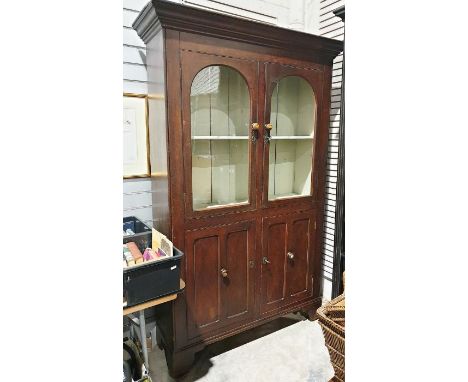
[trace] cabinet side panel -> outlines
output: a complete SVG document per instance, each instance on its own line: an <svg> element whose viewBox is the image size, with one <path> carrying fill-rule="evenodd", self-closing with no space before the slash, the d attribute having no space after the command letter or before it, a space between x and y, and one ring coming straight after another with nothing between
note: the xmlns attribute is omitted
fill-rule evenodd
<svg viewBox="0 0 468 382"><path fill-rule="evenodd" d="M183 155L184 149L182 135L181 102L181 82L179 40L179 33L172 30L163 29L165 38L166 80L166 99L167 121L167 129L169 156L168 171L170 175L169 180L169 192L171 221L169 237L180 250L184 251L184 224L185 210L183 194L184 194L184 180ZM185 277L185 268L182 264L183 272L182 277Z"/></svg>
<svg viewBox="0 0 468 382"><path fill-rule="evenodd" d="M157 229L165 234L169 233L170 218L169 213L168 174L166 108L165 81L164 48L163 33L162 30L147 44L147 62L152 64L147 66L148 80L148 117L151 178L152 203L153 217L153 227Z"/></svg>
<svg viewBox="0 0 468 382"><path fill-rule="evenodd" d="M194 282L189 280L186 270L189 254L185 249L184 220L185 212L183 195L184 191L183 160L181 107L181 81L179 46L179 32L163 28L164 38L164 43L166 98L167 126L168 163L169 203L170 220L168 238L172 240L175 246L186 253L181 263L181 278L186 281L186 291L179 296L173 303L172 317L173 333L174 349L178 350L184 347L187 341L187 324L186 319L190 313L188 308L189 292L189 285Z"/></svg>

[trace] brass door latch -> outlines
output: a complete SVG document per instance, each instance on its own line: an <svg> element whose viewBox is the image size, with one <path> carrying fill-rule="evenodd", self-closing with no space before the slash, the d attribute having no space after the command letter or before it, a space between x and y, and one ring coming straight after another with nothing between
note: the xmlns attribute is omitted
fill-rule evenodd
<svg viewBox="0 0 468 382"><path fill-rule="evenodd" d="M252 123L251 128L251 141L255 144L258 138L259 130L259 124L257 123Z"/></svg>
<svg viewBox="0 0 468 382"><path fill-rule="evenodd" d="M273 127L271 123L265 124L265 129L264 142L268 145L271 140L271 133L272 127Z"/></svg>

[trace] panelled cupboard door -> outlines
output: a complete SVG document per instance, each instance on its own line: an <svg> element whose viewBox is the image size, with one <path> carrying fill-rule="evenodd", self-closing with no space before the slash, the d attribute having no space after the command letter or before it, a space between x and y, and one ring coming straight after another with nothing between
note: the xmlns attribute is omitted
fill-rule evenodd
<svg viewBox="0 0 468 382"><path fill-rule="evenodd" d="M187 299L188 330L190 339L205 335L211 331L238 321L248 320L252 317L254 304L254 276L255 226L254 222L247 221L225 226L221 226L187 232L186 239L187 281L186 285Z"/></svg>
<svg viewBox="0 0 468 382"><path fill-rule="evenodd" d="M181 50L181 76L184 160L185 204L187 216L192 217L210 216L247 210L256 209L256 140L251 138L258 135L257 113L258 97L258 61L232 58Z"/></svg>
<svg viewBox="0 0 468 382"><path fill-rule="evenodd" d="M264 207L304 204L316 200L318 196L314 193L317 187L318 167L315 160L317 156L316 149L317 135L320 124L322 101L323 72L315 68L303 68L275 63L265 63L265 107L264 124L263 181L262 199Z"/></svg>
<svg viewBox="0 0 468 382"><path fill-rule="evenodd" d="M312 265L314 256L315 240L315 211L311 212L263 218L263 247L261 263L261 313L265 313L308 297L312 296Z"/></svg>

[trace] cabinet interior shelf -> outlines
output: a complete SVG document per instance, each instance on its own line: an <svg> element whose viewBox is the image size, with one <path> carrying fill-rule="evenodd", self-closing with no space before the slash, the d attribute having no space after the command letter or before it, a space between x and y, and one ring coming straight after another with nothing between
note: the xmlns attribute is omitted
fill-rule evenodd
<svg viewBox="0 0 468 382"><path fill-rule="evenodd" d="M300 197L304 197L305 195L295 192L289 192L291 193L277 194L273 195L269 195L269 199L270 201L273 200L286 199Z"/></svg>
<svg viewBox="0 0 468 382"><path fill-rule="evenodd" d="M214 135L210 136L192 136L192 139L195 140L248 140L249 138L249 136L217 136Z"/></svg>
<svg viewBox="0 0 468 382"><path fill-rule="evenodd" d="M215 202L194 202L194 208L197 210L201 210L207 208L207 209L211 209L223 207L230 207L235 206L248 205L249 201L244 199L241 199L230 202L223 203Z"/></svg>
<svg viewBox="0 0 468 382"><path fill-rule="evenodd" d="M299 140L314 139L314 137L312 136L271 136L272 140Z"/></svg>
<svg viewBox="0 0 468 382"><path fill-rule="evenodd" d="M217 136L214 135L210 136L192 136L193 141L194 140L248 140L250 136ZM305 140L309 139L311 140L315 138L312 136L271 136L272 140Z"/></svg>

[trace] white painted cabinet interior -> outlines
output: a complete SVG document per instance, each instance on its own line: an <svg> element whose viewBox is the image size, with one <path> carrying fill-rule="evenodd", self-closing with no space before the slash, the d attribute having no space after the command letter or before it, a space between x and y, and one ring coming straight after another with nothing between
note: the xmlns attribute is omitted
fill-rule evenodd
<svg viewBox="0 0 468 382"><path fill-rule="evenodd" d="M314 137L316 114L316 107L315 98L311 86L302 78L295 76L289 76L280 80L274 89L271 101L271 109L270 122L272 126L269 156L269 185L268 192L269 200L287 197L311 195L312 158L314 143Z"/></svg>
<svg viewBox="0 0 468 382"><path fill-rule="evenodd" d="M193 206L194 210L198 210L236 203L248 203L249 179L249 135L250 97L247 85L244 79L236 70L223 66L211 66L203 69L195 76L191 88L191 127L192 149L192 186Z"/></svg>

